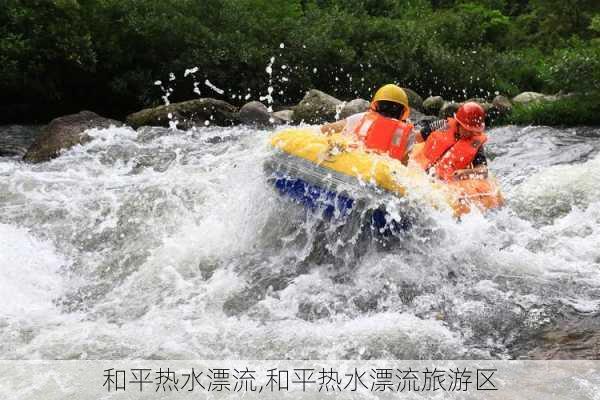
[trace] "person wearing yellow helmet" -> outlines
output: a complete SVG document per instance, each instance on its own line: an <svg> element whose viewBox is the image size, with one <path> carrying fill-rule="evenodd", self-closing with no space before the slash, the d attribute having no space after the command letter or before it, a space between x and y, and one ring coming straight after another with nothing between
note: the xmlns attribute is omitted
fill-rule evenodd
<svg viewBox="0 0 600 400"><path fill-rule="evenodd" d="M407 120L410 114L410 108L406 92L398 86L393 84L386 84L377 90L372 99L369 110L363 113L355 114L343 120L321 126L321 132L327 134L340 133L352 136L359 141L363 142L367 149L378 152L387 153L393 158L406 161L409 144L413 127Z"/></svg>

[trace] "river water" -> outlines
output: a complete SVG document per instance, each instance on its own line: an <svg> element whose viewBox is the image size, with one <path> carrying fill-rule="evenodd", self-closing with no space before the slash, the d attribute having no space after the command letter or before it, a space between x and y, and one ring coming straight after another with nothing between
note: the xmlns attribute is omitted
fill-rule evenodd
<svg viewBox="0 0 600 400"><path fill-rule="evenodd" d="M0 162L0 359L110 359L115 358L192 359L296 359L391 358L420 359L521 358L551 356L548 332L569 327L584 335L596 329L600 305L600 128L505 127L492 130L487 148L492 168L503 186L508 206L487 216L474 213L457 222L445 211L422 209L423 223L391 240L375 239L354 223L328 223L279 197L266 181L262 166L271 153L266 143L270 132L243 127L213 128L185 131L118 128L91 131L94 141L72 149L51 162L34 165L18 162L14 148ZM575 345L571 357L592 357L598 354L587 336Z"/></svg>

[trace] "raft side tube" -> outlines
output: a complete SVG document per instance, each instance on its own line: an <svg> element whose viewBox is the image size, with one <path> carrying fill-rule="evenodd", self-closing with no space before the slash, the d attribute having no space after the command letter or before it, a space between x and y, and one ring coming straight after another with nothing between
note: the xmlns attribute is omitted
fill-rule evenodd
<svg viewBox="0 0 600 400"><path fill-rule="evenodd" d="M326 135L304 128L296 128L280 131L272 137L270 143L278 152L306 162L302 169L309 173L302 178L318 186L323 186L323 180L331 175L326 184L344 182L347 186L361 189L388 193L398 198L404 197L408 189L406 185L417 188L426 187L431 190L420 192L420 197L434 208L450 206L457 217L471 211L473 206L482 211L501 207L505 202L494 178L461 180L447 183L429 178L417 167L408 167L384 154L370 151L348 137L338 134Z"/></svg>
<svg viewBox="0 0 600 400"><path fill-rule="evenodd" d="M359 184L357 179L337 172L325 169L306 160L278 151L264 163L264 169L267 175L268 182L283 196L305 207L313 212L321 211L324 219L334 219L352 218L352 214L356 215L365 213L371 227L379 233L386 235L408 230L412 225L412 219L401 213L400 218L394 219L386 212L385 204L398 201L398 197L391 194L371 184Z"/></svg>

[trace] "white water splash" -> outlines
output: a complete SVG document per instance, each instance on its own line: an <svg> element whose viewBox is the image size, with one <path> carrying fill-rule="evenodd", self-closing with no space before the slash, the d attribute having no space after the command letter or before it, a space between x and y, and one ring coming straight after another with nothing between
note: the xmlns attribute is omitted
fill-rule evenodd
<svg viewBox="0 0 600 400"><path fill-rule="evenodd" d="M267 101L267 108L270 113L273 111L272 105L273 103L273 96L272 96L274 89L272 85L273 79L273 66L275 61L275 57L270 57L270 61L265 70L268 76L268 82L267 95L259 97L261 101Z"/></svg>
<svg viewBox="0 0 600 400"><path fill-rule="evenodd" d="M199 68L197 67L192 67L194 68L186 69L184 72L184 77L186 77L191 74L193 75L198 72Z"/></svg>
<svg viewBox="0 0 600 400"><path fill-rule="evenodd" d="M556 318L555 309L589 313L597 311L600 282L600 203L594 200L598 156L579 152L584 159L560 166L545 165L531 152L539 169L520 181L514 164L525 147L537 143L534 132L513 127L490 131L491 167L505 183L508 208L486 216L471 214L458 223L447 212L418 207L424 221L397 242L377 242L355 226L359 221L328 223L280 197L266 181L261 164L271 156L266 132L243 127L227 128L212 127L184 132L155 128L140 130L117 128L89 131L93 141L71 149L50 163L31 165L0 158L0 296L8 305L0 316L0 357L5 358L293 358L471 358L508 357L510 341ZM547 204L548 190L557 202L572 201L571 208L537 224L536 204ZM571 135L552 152L553 159L580 147ZM398 218L406 205L399 202L392 210ZM558 131L540 133L556 141ZM580 139L591 145L596 139L584 136Z"/></svg>
<svg viewBox="0 0 600 400"><path fill-rule="evenodd" d="M0 310L0 321L7 317L23 319L42 315L49 312L55 312L55 307L52 302L63 290L62 280L59 274L60 268L68 265L67 259L58 252L52 244L38 239L25 229L0 223L0 294L2 298L2 306Z"/></svg>
<svg viewBox="0 0 600 400"><path fill-rule="evenodd" d="M207 79L206 79L204 83L205 85L217 93L222 95L223 94L226 92L224 90L217 87L213 84Z"/></svg>

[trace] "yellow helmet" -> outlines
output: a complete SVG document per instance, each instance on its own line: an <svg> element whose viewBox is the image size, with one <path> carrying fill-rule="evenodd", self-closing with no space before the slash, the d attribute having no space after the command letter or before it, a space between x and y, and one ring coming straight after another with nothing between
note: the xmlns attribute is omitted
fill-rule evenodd
<svg viewBox="0 0 600 400"><path fill-rule="evenodd" d="M404 114L400 119L407 119L410 113L410 108L407 94L403 89L398 86L394 84L386 84L377 90L371 101L371 109L375 110L377 101L388 101L400 104L404 106Z"/></svg>
<svg viewBox="0 0 600 400"><path fill-rule="evenodd" d="M377 90L377 91L373 97L371 103L373 105L378 101L388 101L397 103L401 104L408 109L409 105L408 98L406 93L403 89L396 85L392 84L386 84Z"/></svg>

